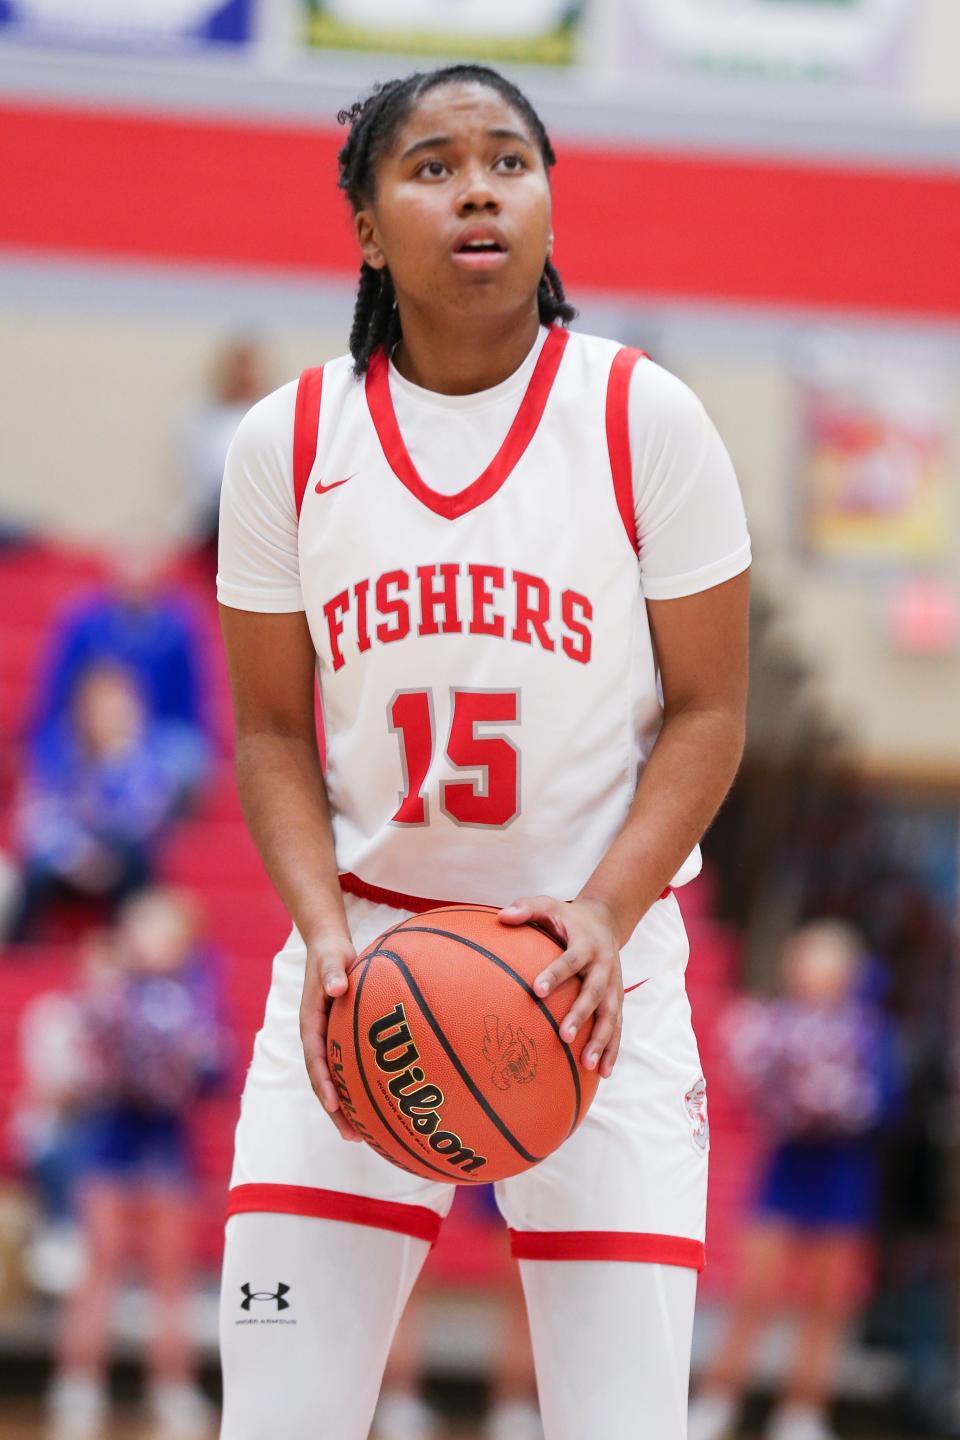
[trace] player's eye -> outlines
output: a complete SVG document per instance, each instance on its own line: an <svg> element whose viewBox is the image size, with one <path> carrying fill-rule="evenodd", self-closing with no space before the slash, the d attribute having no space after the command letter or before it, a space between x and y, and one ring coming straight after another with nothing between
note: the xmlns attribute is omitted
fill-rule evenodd
<svg viewBox="0 0 960 1440"><path fill-rule="evenodd" d="M415 174L419 176L424 175L428 178L433 179L440 179L447 172L448 168L444 162L436 158L425 160L417 169Z"/></svg>
<svg viewBox="0 0 960 1440"><path fill-rule="evenodd" d="M517 173L527 168L525 159L519 153L509 153L498 158L495 168L502 168L508 173Z"/></svg>

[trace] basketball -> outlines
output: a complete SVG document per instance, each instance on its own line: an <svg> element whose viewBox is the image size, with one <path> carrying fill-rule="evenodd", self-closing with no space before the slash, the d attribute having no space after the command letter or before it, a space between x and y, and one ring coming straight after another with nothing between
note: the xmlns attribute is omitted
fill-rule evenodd
<svg viewBox="0 0 960 1440"><path fill-rule="evenodd" d="M328 1059L345 1113L364 1140L391 1162L421 1177L463 1185L482 1184L516 1175L538 1163L563 1143L583 1119L596 1093L599 1072L583 1069L580 1056L592 1026L587 1022L570 1045L561 1039L558 1026L578 994L580 981L572 977L543 1000L534 993L533 981L563 948L535 925L507 926L498 921L496 907L464 905L434 909L402 921L375 940L349 968L349 990L332 1004L328 1028Z"/></svg>

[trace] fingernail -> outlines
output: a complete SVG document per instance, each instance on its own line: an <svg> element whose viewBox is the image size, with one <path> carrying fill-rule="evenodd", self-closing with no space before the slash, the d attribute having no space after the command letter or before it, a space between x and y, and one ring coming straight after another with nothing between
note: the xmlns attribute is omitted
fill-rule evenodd
<svg viewBox="0 0 960 1440"><path fill-rule="evenodd" d="M576 1028L570 1024L563 1027L562 1034L565 1040L569 1041L575 1038L576 1032Z"/></svg>
<svg viewBox="0 0 960 1440"><path fill-rule="evenodd" d="M545 979L540 979L536 981L535 988L538 994L544 996L549 993L549 981Z"/></svg>
<svg viewBox="0 0 960 1440"><path fill-rule="evenodd" d="M591 1069L595 1068L599 1057L599 1052L591 1051L586 1057L586 1068Z"/></svg>

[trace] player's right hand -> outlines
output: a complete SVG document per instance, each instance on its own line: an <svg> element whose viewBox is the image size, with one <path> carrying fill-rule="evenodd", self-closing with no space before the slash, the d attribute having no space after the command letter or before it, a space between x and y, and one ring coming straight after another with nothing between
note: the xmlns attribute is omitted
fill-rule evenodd
<svg viewBox="0 0 960 1440"><path fill-rule="evenodd" d="M330 1006L336 997L345 993L348 986L346 970L356 957L356 952L348 938L335 935L323 937L308 944L303 989L300 1010L300 1031L306 1066L312 1088L343 1139L350 1141L360 1141L360 1137L351 1125L342 1108L339 1095L330 1073L327 1056L327 1029Z"/></svg>

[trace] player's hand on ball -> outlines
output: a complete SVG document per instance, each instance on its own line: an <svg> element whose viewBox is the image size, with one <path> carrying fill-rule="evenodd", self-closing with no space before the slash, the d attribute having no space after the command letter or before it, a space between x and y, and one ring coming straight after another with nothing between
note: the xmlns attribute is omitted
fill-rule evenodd
<svg viewBox="0 0 960 1440"><path fill-rule="evenodd" d="M309 943L300 1011L300 1031L305 1061L312 1088L344 1140L360 1142L360 1137L350 1124L341 1106L339 1095L329 1070L327 1058L327 1026L330 1006L336 997L345 993L348 987L346 971L357 955L348 938L331 936Z"/></svg>
<svg viewBox="0 0 960 1440"><path fill-rule="evenodd" d="M516 900L499 912L501 922L518 925L531 920L544 926L565 946L564 952L536 978L534 989L544 998L572 976L580 975L581 991L560 1027L562 1039L569 1044L586 1024L595 1016L582 1061L587 1069L598 1068L602 1078L610 1077L618 1054L622 1027L623 989L619 949L611 913L602 901L584 898L568 902L542 895Z"/></svg>

